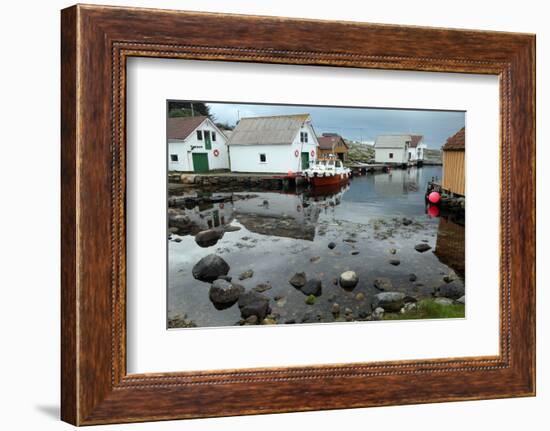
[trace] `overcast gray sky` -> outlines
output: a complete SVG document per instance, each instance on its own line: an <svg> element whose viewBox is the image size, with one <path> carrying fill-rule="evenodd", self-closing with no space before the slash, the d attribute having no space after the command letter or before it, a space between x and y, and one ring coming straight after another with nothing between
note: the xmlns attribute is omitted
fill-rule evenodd
<svg viewBox="0 0 550 431"><path fill-rule="evenodd" d="M327 131L337 133L348 139L362 141L375 140L377 135L388 133L407 133L424 135L424 141L428 147L438 149L444 144L447 138L455 133L465 125L465 113L461 111L432 111L362 108L348 108L272 105L218 103L207 103L217 121L234 126L238 118L259 116L307 113L311 114L313 126L318 136Z"/></svg>

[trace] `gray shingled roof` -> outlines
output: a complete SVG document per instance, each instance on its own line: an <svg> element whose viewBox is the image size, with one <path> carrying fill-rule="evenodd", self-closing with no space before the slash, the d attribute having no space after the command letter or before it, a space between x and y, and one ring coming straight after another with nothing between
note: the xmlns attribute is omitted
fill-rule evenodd
<svg viewBox="0 0 550 431"><path fill-rule="evenodd" d="M242 118L233 131L227 144L230 145L248 145L291 144L304 122L310 118L309 114L300 114L298 115L290 115L263 117L256 117Z"/></svg>
<svg viewBox="0 0 550 431"><path fill-rule="evenodd" d="M395 148L404 149L406 142L411 142L411 135L401 135L395 134L397 135L381 135L376 138L375 144L375 148Z"/></svg>

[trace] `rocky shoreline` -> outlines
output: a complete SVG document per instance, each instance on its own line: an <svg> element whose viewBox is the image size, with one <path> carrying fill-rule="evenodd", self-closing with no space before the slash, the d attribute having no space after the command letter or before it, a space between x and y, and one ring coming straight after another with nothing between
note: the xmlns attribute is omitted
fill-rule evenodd
<svg viewBox="0 0 550 431"><path fill-rule="evenodd" d="M285 295L268 296L269 291L274 287L268 282L256 282L254 286L246 288L242 283L257 278L254 269L236 268L235 275L231 275L231 268L227 261L218 254L212 253L202 258L193 265L192 274L195 279L204 283L204 292L217 310L224 310L231 307L239 307L240 318L234 325L252 325L364 321L404 318L411 318L411 314L427 301L431 301L439 307L463 306L465 302L465 291L463 282L452 272L441 276L438 284L423 290L421 294L407 293L395 288L391 279L387 277L377 277L372 284L375 293L369 296L363 291L353 292L361 281L359 275L353 270L344 271L331 281L332 286L341 289L342 293L354 299L351 304L340 305L338 295L333 293L323 298L325 287L322 280L314 274L310 275L306 272L297 272L288 278L287 283L303 295L304 304L308 306L301 316L289 315L283 311L288 302ZM173 328L190 327L197 326L191 319L176 314L169 319L169 326ZM414 253L424 254L432 248L427 243L421 242L413 246ZM199 237L217 237L219 231L212 229L200 232ZM329 313L317 311L316 305L323 301L328 302ZM423 284L417 282L417 275L412 273L407 276L411 286ZM343 247L332 241L326 246L330 250ZM397 259L388 259L388 265L398 266L401 261ZM342 244L354 244L352 238L343 238ZM411 226L412 222L407 219L400 221L405 226ZM387 252L392 256L398 254L396 249L391 249ZM310 260L313 264L316 260L315 256Z"/></svg>

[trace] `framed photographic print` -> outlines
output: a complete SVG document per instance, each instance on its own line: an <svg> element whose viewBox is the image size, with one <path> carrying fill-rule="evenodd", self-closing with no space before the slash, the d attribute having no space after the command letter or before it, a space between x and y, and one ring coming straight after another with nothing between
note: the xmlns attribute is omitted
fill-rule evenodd
<svg viewBox="0 0 550 431"><path fill-rule="evenodd" d="M62 11L62 420L78 425L390 405L535 395L535 310L534 35L79 5Z"/></svg>

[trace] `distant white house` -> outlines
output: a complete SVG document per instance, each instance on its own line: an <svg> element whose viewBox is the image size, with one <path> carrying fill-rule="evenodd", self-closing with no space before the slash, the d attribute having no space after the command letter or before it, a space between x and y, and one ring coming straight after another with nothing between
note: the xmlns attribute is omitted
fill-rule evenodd
<svg viewBox="0 0 550 431"><path fill-rule="evenodd" d="M317 159L317 149L318 143L316 135L311 123L311 118L308 114L242 118L234 129L228 142L232 172L277 173L300 172L308 168L310 164Z"/></svg>
<svg viewBox="0 0 550 431"><path fill-rule="evenodd" d="M168 118L167 127L168 151L168 167L169 171L195 172L199 173L222 169L229 169L229 160L227 144L227 139L223 132L206 116L198 116L194 117L186 117Z"/></svg>
<svg viewBox="0 0 550 431"><path fill-rule="evenodd" d="M410 145L408 151L408 161L424 161L424 150L428 147L423 142L423 135L411 135Z"/></svg>
<svg viewBox="0 0 550 431"><path fill-rule="evenodd" d="M407 163L409 159L409 149L411 142L411 135L399 134L390 134L386 135L381 135L376 138L375 145L375 163L391 163L400 164Z"/></svg>
<svg viewBox="0 0 550 431"><path fill-rule="evenodd" d="M401 164L411 162L424 161L424 151L427 146L423 142L423 135L397 134L387 134L378 136L375 142L375 161L378 163L394 163Z"/></svg>

